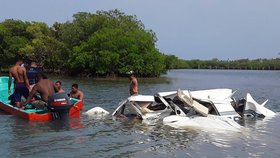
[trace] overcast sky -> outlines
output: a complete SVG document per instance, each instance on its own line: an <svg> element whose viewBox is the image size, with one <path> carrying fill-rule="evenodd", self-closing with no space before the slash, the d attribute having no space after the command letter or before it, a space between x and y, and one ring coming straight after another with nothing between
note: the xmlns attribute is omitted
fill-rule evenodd
<svg viewBox="0 0 280 158"><path fill-rule="evenodd" d="M72 15L78 12L90 12L94 13L98 10L103 10L118 9L130 15L136 15L138 19L142 21L147 29L151 29L156 33L158 40L156 47L162 52L168 54L173 54L184 59L210 59L215 58L227 60L228 59L236 59L247 58L251 59L262 58L274 58L279 57L280 47L280 0L43 0L0 0L0 22L10 18L31 21L38 21L47 23L51 26L55 22L64 22L68 20L72 20Z"/></svg>

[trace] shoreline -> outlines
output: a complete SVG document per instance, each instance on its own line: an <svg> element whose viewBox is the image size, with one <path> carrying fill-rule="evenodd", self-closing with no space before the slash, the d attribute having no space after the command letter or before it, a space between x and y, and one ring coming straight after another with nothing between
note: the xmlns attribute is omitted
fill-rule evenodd
<svg viewBox="0 0 280 158"><path fill-rule="evenodd" d="M117 82L125 82L129 81L129 78L127 77L94 77L80 76L66 75L54 73L46 73L48 77L48 78L53 79L58 79L62 78L67 79L67 78L72 79L79 79L86 80L101 81L101 82L103 81L108 82L112 81ZM159 83L165 82L169 82L167 77L163 74L163 75L162 75L158 77L137 77L137 80L143 83L156 82L161 82ZM0 76L8 76L8 72L2 72Z"/></svg>
<svg viewBox="0 0 280 158"><path fill-rule="evenodd" d="M45 72L47 75L52 76L60 76L78 78L89 78L94 80L107 81L127 80L129 78L125 76L116 76L118 75L111 76L107 76L89 75L82 75L80 74L76 75L72 75L64 74L53 72ZM147 79L151 79L151 80L155 79L164 78L164 74L165 76L167 72L175 70L210 70L217 71L221 70L228 71L280 71L280 69L218 69L220 68L215 69L211 69L203 68L205 69L189 68L185 68L179 69L180 68L176 69L172 69L168 70L167 71L166 73L161 75L157 77L137 77L137 79L142 80ZM0 73L0 76L8 76L9 70L7 69L2 69Z"/></svg>

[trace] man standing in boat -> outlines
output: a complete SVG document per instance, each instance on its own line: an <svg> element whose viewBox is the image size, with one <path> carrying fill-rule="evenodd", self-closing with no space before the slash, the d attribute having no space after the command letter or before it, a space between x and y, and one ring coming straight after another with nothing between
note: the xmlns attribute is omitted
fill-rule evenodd
<svg viewBox="0 0 280 158"><path fill-rule="evenodd" d="M135 76L134 72L132 71L129 72L130 76L129 78L130 82L129 91L130 91L130 95L138 95L138 82L136 77Z"/></svg>
<svg viewBox="0 0 280 158"><path fill-rule="evenodd" d="M11 95L11 90L10 90L12 82L12 77L14 78L15 88L15 90L11 98L12 102L16 104L16 106L20 108L21 97L23 96L23 97L27 98L29 93L29 87L30 87L26 72L26 69L23 67L20 66L23 64L23 60L19 59L16 63L11 69L10 67L9 74L8 91L9 95Z"/></svg>
<svg viewBox="0 0 280 158"><path fill-rule="evenodd" d="M129 88L130 94L131 96L135 96L138 95L138 82L134 72L132 71L129 72L130 75L129 80L130 80L130 84ZM145 103L139 103L140 108L141 106L141 111L144 113L151 112L150 108L149 110L148 108L149 104L148 104L144 102Z"/></svg>
<svg viewBox="0 0 280 158"><path fill-rule="evenodd" d="M42 69L36 66L38 65L34 62L31 62L30 67L27 68L27 76L29 81L30 87L30 91L33 87L38 81L36 78L36 77L38 73L42 73Z"/></svg>
<svg viewBox="0 0 280 158"><path fill-rule="evenodd" d="M72 84L70 95L70 97L75 98L81 100L83 100L83 97L84 95L82 91L78 90L78 84L74 83L75 84Z"/></svg>

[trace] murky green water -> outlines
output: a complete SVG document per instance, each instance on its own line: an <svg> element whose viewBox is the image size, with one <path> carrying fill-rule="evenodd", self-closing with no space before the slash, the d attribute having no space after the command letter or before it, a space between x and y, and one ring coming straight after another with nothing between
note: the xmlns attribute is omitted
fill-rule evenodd
<svg viewBox="0 0 280 158"><path fill-rule="evenodd" d="M109 116L102 119L96 119L84 115L79 119L72 119L69 124L64 124L58 121L52 122L29 122L11 115L5 115L2 111L0 114L0 149L1 157L113 157L225 157L279 157L280 153L279 149L280 145L280 115L268 120L248 121L244 123L246 130L240 133L226 132L221 131L216 133L200 130L178 130L162 125L161 122L153 126L147 125L139 121L115 121ZM161 79L139 80L140 94L153 94L160 91L166 91L175 90L179 88L184 89L196 90L214 88L231 88L237 90L236 98L245 97L246 92L250 92L255 99L260 103L268 99L270 99L266 106L276 112L280 111L279 91L280 87L280 71L253 71L203 70L176 70L170 72ZM78 83L81 90L85 92L84 112L96 106L99 106L111 112L115 109L120 101L128 96L128 80L111 80L107 81L88 79L74 78L70 78L63 76L51 76L52 81L61 80L66 91L69 91L72 83Z"/></svg>

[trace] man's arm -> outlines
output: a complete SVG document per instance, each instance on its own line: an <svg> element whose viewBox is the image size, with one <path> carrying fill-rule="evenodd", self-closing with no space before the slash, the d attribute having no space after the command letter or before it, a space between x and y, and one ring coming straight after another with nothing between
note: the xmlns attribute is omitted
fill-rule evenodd
<svg viewBox="0 0 280 158"><path fill-rule="evenodd" d="M83 92L80 91L79 100L83 100L84 95Z"/></svg>
<svg viewBox="0 0 280 158"><path fill-rule="evenodd" d="M30 92L28 97L25 102L21 103L21 106L24 106L31 101L34 96L37 92L37 85L36 85L32 88L31 92Z"/></svg>
<svg viewBox="0 0 280 158"><path fill-rule="evenodd" d="M12 81L12 75L11 71L9 71L9 75L8 88L8 92L9 96L11 93L10 89Z"/></svg>
<svg viewBox="0 0 280 158"><path fill-rule="evenodd" d="M23 70L24 81L27 88L30 89L30 86L29 81L27 75L26 70L24 67Z"/></svg>

